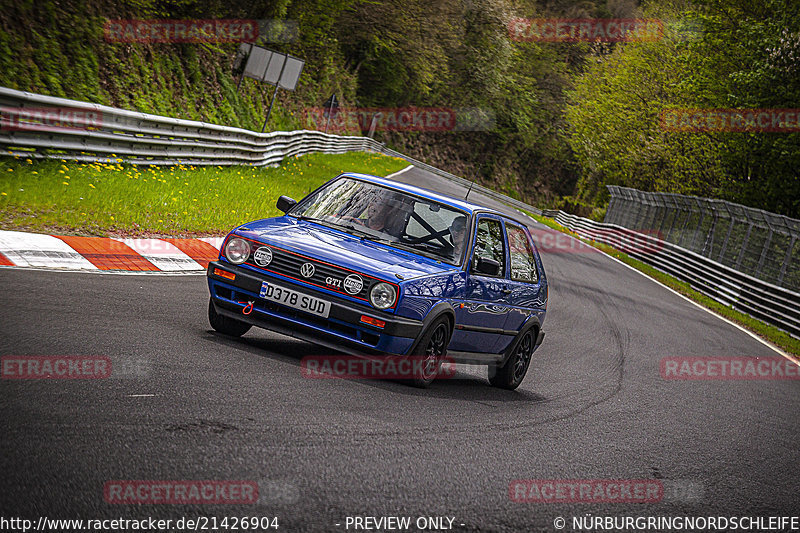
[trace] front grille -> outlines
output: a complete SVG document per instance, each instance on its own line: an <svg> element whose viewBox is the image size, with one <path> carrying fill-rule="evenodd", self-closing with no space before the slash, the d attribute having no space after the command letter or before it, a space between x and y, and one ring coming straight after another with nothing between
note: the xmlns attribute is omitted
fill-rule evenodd
<svg viewBox="0 0 800 533"><path fill-rule="evenodd" d="M273 246L251 241L251 255L245 263L257 269L285 276L306 283L337 292L344 295L368 301L369 292L373 286L383 280L350 270L346 269ZM258 265L254 258L254 251L263 246L269 248L272 252L272 260L265 266ZM348 277L356 280L361 279L362 289L355 294L345 291L345 284ZM314 274L310 277L304 276L302 272L303 267L307 262L314 266Z"/></svg>

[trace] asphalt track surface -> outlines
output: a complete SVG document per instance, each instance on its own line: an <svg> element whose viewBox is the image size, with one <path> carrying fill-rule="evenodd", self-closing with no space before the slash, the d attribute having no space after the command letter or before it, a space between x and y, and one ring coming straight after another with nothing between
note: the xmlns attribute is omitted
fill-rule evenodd
<svg viewBox="0 0 800 533"><path fill-rule="evenodd" d="M303 378L299 369L302 356L323 353L317 346L256 329L236 341L210 331L206 316L208 290L203 276L115 275L0 269L0 355L104 355L129 371L125 377L95 380L0 380L1 517L97 518L114 517L278 516L282 531L344 531L347 516L453 516L454 531L555 531L553 519L564 516L571 532L571 516L773 516L798 514L800 381L678 381L661 379L658 362L666 356L777 356L754 338L602 254L566 251L542 254L551 289L544 340L520 389L510 392L489 387L483 367L465 367L452 379L438 381L424 391L397 382ZM251 505L110 505L103 500L103 484L110 480L252 480L259 483L259 502ZM659 503L517 503L509 498L509 483L516 479L658 479L665 491ZM463 189L414 168L396 179L463 196Z"/></svg>

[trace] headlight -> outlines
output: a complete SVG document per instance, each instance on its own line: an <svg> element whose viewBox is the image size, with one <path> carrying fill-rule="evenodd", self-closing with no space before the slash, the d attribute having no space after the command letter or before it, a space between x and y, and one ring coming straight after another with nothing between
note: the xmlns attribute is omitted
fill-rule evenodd
<svg viewBox="0 0 800 533"><path fill-rule="evenodd" d="M225 248L225 256L232 264L239 264L243 263L248 259L250 252L250 247L247 241L238 237L234 237L229 240Z"/></svg>
<svg viewBox="0 0 800 533"><path fill-rule="evenodd" d="M373 306L378 309L386 309L392 307L396 301L397 297L397 292L394 286L387 283L382 282L375 285L370 292L370 300Z"/></svg>

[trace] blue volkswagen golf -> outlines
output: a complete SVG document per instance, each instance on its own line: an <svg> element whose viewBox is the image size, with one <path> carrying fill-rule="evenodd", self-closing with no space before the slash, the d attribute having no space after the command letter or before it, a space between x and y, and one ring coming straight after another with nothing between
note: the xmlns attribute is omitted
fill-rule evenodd
<svg viewBox="0 0 800 533"><path fill-rule="evenodd" d="M218 261L210 263L207 273L210 292L209 319L215 331L240 337L254 325L358 356L419 357L425 364L414 366L413 383L425 387L437 377L443 357L459 362L488 365L491 385L508 389L518 388L526 374L534 351L543 341L548 288L540 256L525 225L499 212L390 180L362 174L344 173L323 185L299 202L281 195L277 203L284 216L254 221L235 228L224 240Z"/></svg>

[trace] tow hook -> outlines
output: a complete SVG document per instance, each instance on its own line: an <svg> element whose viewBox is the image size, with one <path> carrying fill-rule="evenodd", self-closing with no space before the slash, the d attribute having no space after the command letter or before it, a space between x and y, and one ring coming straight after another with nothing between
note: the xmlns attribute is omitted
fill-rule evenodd
<svg viewBox="0 0 800 533"><path fill-rule="evenodd" d="M242 304L247 304L242 310L243 315L247 315L252 314L254 301L240 301L237 303Z"/></svg>

